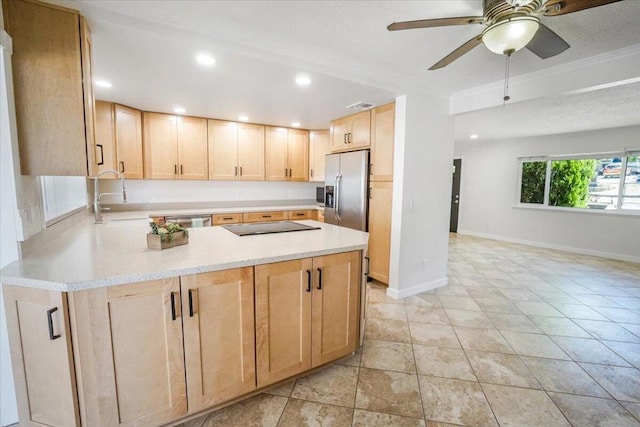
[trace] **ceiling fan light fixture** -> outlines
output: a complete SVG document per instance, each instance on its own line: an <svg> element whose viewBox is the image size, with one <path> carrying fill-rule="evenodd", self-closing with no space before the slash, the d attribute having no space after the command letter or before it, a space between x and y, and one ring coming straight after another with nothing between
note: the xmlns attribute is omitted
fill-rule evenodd
<svg viewBox="0 0 640 427"><path fill-rule="evenodd" d="M518 16L497 22L486 28L482 34L482 40L486 47L491 51L498 54L506 54L508 51L512 53L525 47L533 38L539 27L539 21L536 17L528 16Z"/></svg>

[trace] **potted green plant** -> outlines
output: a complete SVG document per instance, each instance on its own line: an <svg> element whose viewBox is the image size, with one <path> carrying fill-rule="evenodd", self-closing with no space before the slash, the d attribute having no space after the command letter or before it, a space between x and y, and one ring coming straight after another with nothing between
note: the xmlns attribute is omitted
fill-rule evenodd
<svg viewBox="0 0 640 427"><path fill-rule="evenodd" d="M147 234L147 242L148 248L155 249L164 249L186 244L188 243L188 231L180 225L176 223L172 223L158 224L154 222L150 222L151 232Z"/></svg>

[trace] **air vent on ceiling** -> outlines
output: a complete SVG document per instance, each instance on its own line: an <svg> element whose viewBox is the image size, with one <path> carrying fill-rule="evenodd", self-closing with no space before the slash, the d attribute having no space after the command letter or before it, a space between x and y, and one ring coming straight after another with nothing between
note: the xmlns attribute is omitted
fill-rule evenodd
<svg viewBox="0 0 640 427"><path fill-rule="evenodd" d="M361 101L354 104L350 105L346 107L347 109L360 110L365 110L373 108L374 106L373 104L365 103Z"/></svg>

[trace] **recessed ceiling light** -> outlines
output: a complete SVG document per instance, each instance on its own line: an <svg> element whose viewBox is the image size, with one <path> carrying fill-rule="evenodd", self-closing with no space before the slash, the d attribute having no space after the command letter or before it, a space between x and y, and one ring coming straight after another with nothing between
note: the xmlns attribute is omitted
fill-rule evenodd
<svg viewBox="0 0 640 427"><path fill-rule="evenodd" d="M97 86L105 88L111 88L112 86L113 85L109 82L105 80L97 80L94 82L96 86Z"/></svg>
<svg viewBox="0 0 640 427"><path fill-rule="evenodd" d="M181 107L175 107L174 110L174 112L180 114L184 114L186 112L185 108Z"/></svg>
<svg viewBox="0 0 640 427"><path fill-rule="evenodd" d="M298 122L292 122L291 125L293 127L300 127L300 123Z"/></svg>
<svg viewBox="0 0 640 427"><path fill-rule="evenodd" d="M306 86L310 85L312 81L310 76L306 75L298 75L295 80L298 85L302 86Z"/></svg>
<svg viewBox="0 0 640 427"><path fill-rule="evenodd" d="M245 115L240 115L238 118L238 120L245 122L247 122L249 119L249 117Z"/></svg>
<svg viewBox="0 0 640 427"><path fill-rule="evenodd" d="M196 56L196 61L200 64L204 66L211 66L215 64L216 62L215 58L210 55L206 53L198 53Z"/></svg>
<svg viewBox="0 0 640 427"><path fill-rule="evenodd" d="M470 139L477 139L480 137L476 134L472 134L471 136L470 134Z"/></svg>

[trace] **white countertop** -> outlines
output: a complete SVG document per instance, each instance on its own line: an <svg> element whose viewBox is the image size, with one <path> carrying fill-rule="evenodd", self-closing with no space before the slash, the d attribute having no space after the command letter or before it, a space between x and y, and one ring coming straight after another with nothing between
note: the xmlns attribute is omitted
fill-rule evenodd
<svg viewBox="0 0 640 427"><path fill-rule="evenodd" d="M356 250L367 250L368 233L314 221L297 221L304 224L319 226L322 230L315 230L239 237L220 226L189 229L189 244L162 250L147 249L146 238L149 212L123 212L106 215L104 224L93 224L93 217L88 215L82 221L67 232L43 245L23 260L12 263L0 270L0 277L4 284L26 286L61 291L74 291L227 269L303 258ZM285 210L283 206L270 210ZM305 209L298 205L291 209ZM246 207L237 211L249 211ZM223 212L233 212L227 208ZM198 214L189 209L190 214Z"/></svg>

